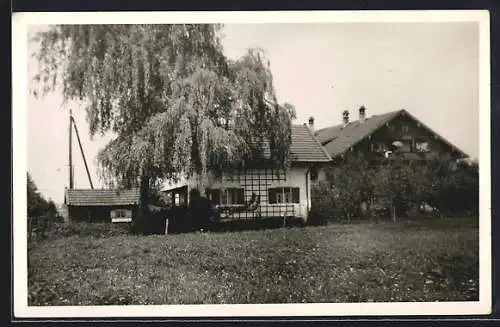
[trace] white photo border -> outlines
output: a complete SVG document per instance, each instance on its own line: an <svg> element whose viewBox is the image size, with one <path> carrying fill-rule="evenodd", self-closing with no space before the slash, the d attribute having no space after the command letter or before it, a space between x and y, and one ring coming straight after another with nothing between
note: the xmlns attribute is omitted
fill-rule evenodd
<svg viewBox="0 0 500 327"><path fill-rule="evenodd" d="M490 39L489 12L485 10L437 10L433 11L296 11L174 12L102 12L14 13L12 17L12 66L13 192L13 297L15 318L90 318L163 317L167 318L184 317L277 317L292 316L302 317L325 316L379 316L470 315L489 314L491 310L492 295L491 246L491 219L490 86ZM477 22L479 26L479 100L480 146L479 150L480 178L480 284L479 301L473 302L332 303L314 304L179 305L121 306L63 306L29 307L27 301L26 182L27 160L27 102L28 86L27 65L28 25L70 24L89 24L114 24L207 23L372 23L406 23Z"/></svg>

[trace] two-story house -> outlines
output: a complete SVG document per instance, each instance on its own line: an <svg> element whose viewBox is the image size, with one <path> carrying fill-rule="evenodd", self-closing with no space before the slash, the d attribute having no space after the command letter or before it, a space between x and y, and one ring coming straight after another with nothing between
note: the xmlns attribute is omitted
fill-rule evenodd
<svg viewBox="0 0 500 327"><path fill-rule="evenodd" d="M342 113L342 124L317 130L314 134L326 151L334 159L333 164L342 164L342 158L349 154L360 155L372 163L376 164L396 153L400 154L407 161L423 161L436 156L448 155L453 159L468 158L467 154L434 131L414 116L404 109L367 117L366 109L363 105L358 111L358 120L351 121L347 110ZM312 129L314 122L312 117L309 122ZM323 176L320 170L319 179Z"/></svg>
<svg viewBox="0 0 500 327"><path fill-rule="evenodd" d="M164 194L170 197L175 206L182 206L189 202L189 194L191 189L198 189L201 193L205 192L216 207L220 215L220 219L253 219L259 217L276 217L285 216L298 218L307 221L311 205L311 171L317 166L331 161L330 157L313 134L307 124L299 125L293 124L291 130L291 140L290 157L291 165L287 171L283 172L276 171L275 167L264 159L244 171L240 171L217 178L209 174L202 177L196 176L189 178L183 178L175 183L166 181L163 188Z"/></svg>

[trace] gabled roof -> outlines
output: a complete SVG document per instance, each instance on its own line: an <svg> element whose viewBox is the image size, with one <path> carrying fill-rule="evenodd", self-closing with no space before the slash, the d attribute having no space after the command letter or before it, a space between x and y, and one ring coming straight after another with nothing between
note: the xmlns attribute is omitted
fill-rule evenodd
<svg viewBox="0 0 500 327"><path fill-rule="evenodd" d="M342 154L385 125L395 118L403 114L411 118L437 137L443 142L451 146L464 157L467 157L468 155L432 130L404 109L400 110L394 111L383 114L367 117L362 124L359 120L349 122L345 127L343 124L321 129L315 132L316 137L321 143L331 157L335 157Z"/></svg>
<svg viewBox="0 0 500 327"><path fill-rule="evenodd" d="M332 160L329 154L327 153L318 140L313 134L309 128L309 127L305 125L292 125L291 136L291 149L290 147L291 156L290 157L291 161L300 162L327 162Z"/></svg>
<svg viewBox="0 0 500 327"><path fill-rule="evenodd" d="M139 203L140 194L139 189L124 190L108 189L67 189L65 196L65 204L73 206L108 206L131 205L135 205Z"/></svg>

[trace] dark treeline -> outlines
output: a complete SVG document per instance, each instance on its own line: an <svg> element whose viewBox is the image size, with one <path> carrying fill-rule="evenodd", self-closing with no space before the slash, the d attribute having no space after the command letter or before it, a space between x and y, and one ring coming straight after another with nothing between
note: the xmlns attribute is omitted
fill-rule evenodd
<svg viewBox="0 0 500 327"><path fill-rule="evenodd" d="M32 217L45 216L54 217L58 216L57 208L55 204L52 200L48 200L43 197L38 190L36 186L29 173L27 173L27 213L28 217Z"/></svg>
<svg viewBox="0 0 500 327"><path fill-rule="evenodd" d="M312 191L312 215L316 222L323 222L330 220L375 219L396 219L396 217L417 217L422 215L453 216L466 216L479 215L479 185L478 162L454 161L446 157L439 157L423 162L405 162L400 158L396 157L376 165L371 165L366 161L356 157L349 157L340 165L326 168L326 178L315 185Z"/></svg>

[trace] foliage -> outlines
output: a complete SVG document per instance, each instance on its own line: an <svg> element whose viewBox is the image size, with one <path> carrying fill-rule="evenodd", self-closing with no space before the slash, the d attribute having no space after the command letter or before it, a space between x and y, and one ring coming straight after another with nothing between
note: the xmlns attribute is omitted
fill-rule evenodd
<svg viewBox="0 0 500 327"><path fill-rule="evenodd" d="M52 224L49 233L48 238L53 239L63 237L77 236L84 237L108 237L126 234L129 232L129 224L123 224L97 223L75 222L71 222L67 223L56 223Z"/></svg>
<svg viewBox="0 0 500 327"><path fill-rule="evenodd" d="M416 162L405 162L399 157L374 165L369 165L360 157L348 157L341 165L329 167L326 176L326 180L320 182L312 188L312 214L323 219L336 220L348 217L368 217L378 218L377 209L386 209L381 213L388 217L392 214L390 209L394 207L398 216L418 213L421 204L426 203L442 215L477 215L479 203L479 179L477 162L473 163L461 162L456 163L445 157L437 157L424 163ZM363 202L367 205L366 210L362 210L361 206Z"/></svg>
<svg viewBox="0 0 500 327"><path fill-rule="evenodd" d="M361 202L370 200L375 188L374 176L372 171L366 162L357 157L346 158L346 166L338 167L331 167L326 172L326 180L313 188L314 198L312 201L312 215L325 218L331 216L338 218L350 220L355 216L359 216L360 204Z"/></svg>
<svg viewBox="0 0 500 327"><path fill-rule="evenodd" d="M437 161L431 164L438 170L439 179L434 177L431 189L429 202L435 204L444 215L461 215L466 214L471 215L475 215L479 214L479 166L477 161L471 162L459 162L453 165L444 167L442 162Z"/></svg>
<svg viewBox="0 0 500 327"><path fill-rule="evenodd" d="M47 215L51 217L56 217L58 213L55 203L51 200L47 200L42 196L38 190L36 185L28 171L27 176L27 211L28 217L34 217L38 216Z"/></svg>
<svg viewBox="0 0 500 327"><path fill-rule="evenodd" d="M65 100L85 100L91 136L111 132L117 136L97 155L104 178L110 184L128 187L141 185L141 217L147 214L147 203L150 184L160 179L176 180L183 174L200 176L209 171L219 175L225 170L240 167L262 158L264 141L269 143L270 159L280 168L287 168L291 138L291 119L296 115L292 105L278 105L272 79L269 61L261 49L250 49L240 60L232 61L225 57L220 40L221 25L61 25L36 34L34 40L40 42L40 50L36 55L40 65L40 72L35 78L34 95L44 95L60 87Z"/></svg>
<svg viewBox="0 0 500 327"><path fill-rule="evenodd" d="M476 217L457 224L457 219L451 219L374 224L362 223L358 224L251 231L232 233L196 233L162 236L146 236L120 235L109 237L80 236L56 238L39 244L28 251L28 305L165 304L196 304L322 302L477 301L479 293L479 238Z"/></svg>

